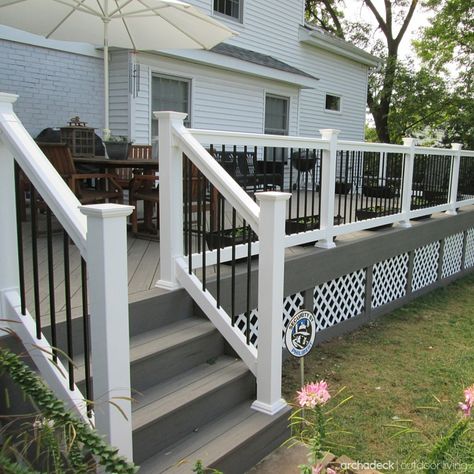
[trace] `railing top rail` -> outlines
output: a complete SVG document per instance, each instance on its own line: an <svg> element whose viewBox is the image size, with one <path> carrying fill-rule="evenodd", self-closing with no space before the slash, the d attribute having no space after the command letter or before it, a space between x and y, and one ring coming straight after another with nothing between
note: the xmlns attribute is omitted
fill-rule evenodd
<svg viewBox="0 0 474 474"><path fill-rule="evenodd" d="M437 155L447 156L451 156L457 151L450 148L444 148L426 147L416 146L414 150L415 150L415 154Z"/></svg>
<svg viewBox="0 0 474 474"><path fill-rule="evenodd" d="M337 145L337 149L343 151L357 151L376 152L399 153L406 153L410 148L409 146L383 143L362 142L358 141L344 140L338 140Z"/></svg>
<svg viewBox="0 0 474 474"><path fill-rule="evenodd" d="M187 156L199 169L204 175L218 190L225 198L251 226L258 235L259 232L258 224L259 222L260 208L251 198L234 180L216 161L206 150L193 135L192 130L187 129L182 125L173 128L175 138L179 143L182 149Z"/></svg>
<svg viewBox="0 0 474 474"><path fill-rule="evenodd" d="M318 138L263 134L224 131L193 129L188 129L192 134L200 143L236 146L264 146L282 148L292 148L311 149L315 148L324 149L329 149L329 141Z"/></svg>
<svg viewBox="0 0 474 474"><path fill-rule="evenodd" d="M461 157L473 157L474 159L474 151L466 150L461 150L461 154L460 152Z"/></svg>
<svg viewBox="0 0 474 474"><path fill-rule="evenodd" d="M78 248L82 256L86 258L86 233L87 227L86 218L79 210L80 203L68 186L55 169L26 130L14 112L12 106L18 96L0 93L0 139L13 155L20 167L63 226Z"/></svg>

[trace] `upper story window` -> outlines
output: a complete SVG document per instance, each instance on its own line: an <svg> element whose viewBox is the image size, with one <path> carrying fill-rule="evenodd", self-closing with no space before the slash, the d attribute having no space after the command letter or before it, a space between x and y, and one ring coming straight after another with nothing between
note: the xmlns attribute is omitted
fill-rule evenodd
<svg viewBox="0 0 474 474"><path fill-rule="evenodd" d="M190 102L190 80L167 76L152 75L152 112L157 111L169 111L184 112L188 114L184 122L185 126L189 127L191 124L190 110L191 111ZM158 121L152 116L152 136L158 135Z"/></svg>
<svg viewBox="0 0 474 474"><path fill-rule="evenodd" d="M215 13L229 17L238 21L242 23L243 13L243 0L214 0L214 5L213 9Z"/></svg>
<svg viewBox="0 0 474 474"><path fill-rule="evenodd" d="M270 95L266 95L265 114L265 134L288 135L289 111L289 98Z"/></svg>
<svg viewBox="0 0 474 474"><path fill-rule="evenodd" d="M329 111L333 111L340 112L341 110L341 97L336 95L326 94L325 106L325 110Z"/></svg>

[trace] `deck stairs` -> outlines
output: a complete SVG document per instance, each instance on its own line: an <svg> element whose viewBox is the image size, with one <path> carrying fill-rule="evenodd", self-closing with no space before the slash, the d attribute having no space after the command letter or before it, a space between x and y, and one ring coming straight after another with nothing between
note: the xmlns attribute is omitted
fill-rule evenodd
<svg viewBox="0 0 474 474"><path fill-rule="evenodd" d="M218 468L226 474L243 474L288 437L288 408L273 417L253 410L250 406L255 399L255 378L242 361L233 355L222 337L210 322L195 307L189 296L182 290L130 305L131 361L131 379L133 402L133 432L134 460L143 474L174 473L191 473L196 460L201 460L204 466ZM83 387L83 372L79 365L78 386Z"/></svg>

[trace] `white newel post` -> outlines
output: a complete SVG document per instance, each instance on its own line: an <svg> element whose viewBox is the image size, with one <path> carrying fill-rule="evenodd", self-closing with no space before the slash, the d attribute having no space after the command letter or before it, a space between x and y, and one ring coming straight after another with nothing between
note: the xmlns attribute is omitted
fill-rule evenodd
<svg viewBox="0 0 474 474"><path fill-rule="evenodd" d="M453 157L453 165L451 169L450 182L450 194L449 199L450 209L446 213L450 215L457 215L456 207L458 188L459 183L460 165L462 144L458 143L452 143Z"/></svg>
<svg viewBox="0 0 474 474"><path fill-rule="evenodd" d="M264 192L255 194L260 205L259 235L260 243L258 284L258 311L259 327L257 373L257 399L252 406L256 410L272 415L286 406L286 402L281 398L282 338L283 304L284 286L284 248L286 206L291 194L276 192Z"/></svg>
<svg viewBox="0 0 474 474"><path fill-rule="evenodd" d="M18 291L19 285L18 254L16 223L16 210L15 191L14 168L14 157L10 151L2 140L2 134L0 130L0 220L2 223L2 228L0 232L0 260L1 264L0 279L0 290L2 293L7 290L14 290ZM0 94L0 110L1 114L13 112L12 104L16 101L17 96L4 94ZM2 295L0 303L1 314L5 316L6 312ZM2 331L0 331L0 337L6 334ZM4 324L0 322L0 328Z"/></svg>
<svg viewBox="0 0 474 474"><path fill-rule="evenodd" d="M321 203L320 228L328 231L327 238L317 242L315 246L322 248L331 248L335 247L332 236L332 230L334 226L335 192L336 172L337 138L340 131L333 129L321 129L320 132L323 140L329 141L330 150L323 150L321 168L322 166L321 179L321 191L320 195Z"/></svg>
<svg viewBox="0 0 474 474"><path fill-rule="evenodd" d="M112 204L81 206L81 212L87 216L87 247L88 281L90 300L90 314L92 371L94 375L94 409L97 430L106 437L106 441L119 450L120 454L132 460L132 440L130 370L128 297L127 250L126 218L131 214L133 207ZM120 407L121 411L114 404Z"/></svg>
<svg viewBox="0 0 474 474"><path fill-rule="evenodd" d="M410 148L404 155L403 172L404 179L403 182L402 207L402 212L405 216L402 221L400 221L398 225L405 228L408 228L412 226L408 214L411 209L412 192L415 152L415 138L403 138L403 145Z"/></svg>
<svg viewBox="0 0 474 474"><path fill-rule="evenodd" d="M159 120L159 145L158 150L160 179L159 190L160 234L160 278L156 286L167 289L173 289L181 287L176 278L176 258L184 255L183 237L183 166L182 153L175 143L173 132L173 127L183 127L183 121L188 115L184 113L164 111L165 112L154 112L154 116Z"/></svg>

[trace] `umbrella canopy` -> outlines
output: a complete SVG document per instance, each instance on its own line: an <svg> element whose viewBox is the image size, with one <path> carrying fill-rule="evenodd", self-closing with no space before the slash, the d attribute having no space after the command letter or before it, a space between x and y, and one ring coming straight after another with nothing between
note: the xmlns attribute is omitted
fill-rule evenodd
<svg viewBox="0 0 474 474"><path fill-rule="evenodd" d="M186 3L176 0L0 0L0 23L53 39L103 44L104 49L105 115L105 134L109 133L108 102L108 45L136 50L160 50L176 48L183 49L209 49L235 34L233 31Z"/></svg>

